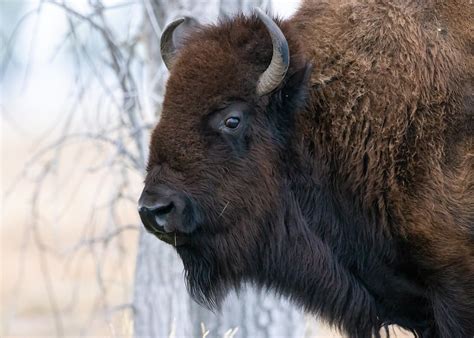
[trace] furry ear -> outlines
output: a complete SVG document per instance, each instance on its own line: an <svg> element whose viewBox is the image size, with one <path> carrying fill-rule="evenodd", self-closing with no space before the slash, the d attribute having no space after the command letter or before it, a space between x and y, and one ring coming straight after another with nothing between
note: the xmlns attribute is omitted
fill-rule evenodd
<svg viewBox="0 0 474 338"><path fill-rule="evenodd" d="M287 79L280 90L276 93L274 98L278 100L280 107L286 111L290 111L292 112L300 108L305 104L309 91L310 84L309 82L312 69L312 65L307 62L304 66L299 69L288 76L287 75Z"/></svg>
<svg viewBox="0 0 474 338"><path fill-rule="evenodd" d="M288 74L280 89L273 93L269 102L270 107L267 111L271 114L270 121L274 125L275 137L280 138L280 136L283 143L287 140L287 136L291 135L291 131L295 124L296 118L295 112L296 113L306 105L311 85L310 83L310 79L312 68L311 64L306 63L297 70Z"/></svg>

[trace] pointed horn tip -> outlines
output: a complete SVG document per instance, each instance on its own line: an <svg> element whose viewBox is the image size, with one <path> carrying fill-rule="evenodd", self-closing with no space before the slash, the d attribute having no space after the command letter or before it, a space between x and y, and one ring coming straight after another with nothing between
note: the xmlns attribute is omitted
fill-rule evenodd
<svg viewBox="0 0 474 338"><path fill-rule="evenodd" d="M160 45L161 56L163 61L168 69L170 70L173 63L173 55L175 52L175 47L172 40L172 36L175 29L184 22L186 21L186 17L180 17L173 21L168 24L163 31L161 38Z"/></svg>
<svg viewBox="0 0 474 338"><path fill-rule="evenodd" d="M254 8L258 17L266 27L272 41L273 47L273 53L271 63L264 73L260 77L257 86L257 94L260 96L265 95L273 91L283 80L287 72L289 65L289 57L290 59L288 44L285 36L274 20L270 17L260 8Z"/></svg>
<svg viewBox="0 0 474 338"><path fill-rule="evenodd" d="M186 19L186 17L180 17L168 23L163 30L163 34L162 35L168 32L172 29L173 30L178 26L183 23Z"/></svg>
<svg viewBox="0 0 474 338"><path fill-rule="evenodd" d="M168 27L172 27L176 28L180 25L184 23L188 24L186 23L195 22L197 25L198 21L196 19L190 16L183 16L177 18L166 26L165 31Z"/></svg>
<svg viewBox="0 0 474 338"><path fill-rule="evenodd" d="M261 15L266 15L265 11L259 7L256 7L255 10L256 14L260 16Z"/></svg>
<svg viewBox="0 0 474 338"><path fill-rule="evenodd" d="M185 21L188 17L184 16L183 17L179 17L175 19L171 24L170 22L170 26L172 24L175 26L177 26Z"/></svg>
<svg viewBox="0 0 474 338"><path fill-rule="evenodd" d="M267 13L267 11L259 7L256 7L255 9L255 13L261 21L265 23L266 24L270 24L271 22L275 23L275 22L271 14Z"/></svg>

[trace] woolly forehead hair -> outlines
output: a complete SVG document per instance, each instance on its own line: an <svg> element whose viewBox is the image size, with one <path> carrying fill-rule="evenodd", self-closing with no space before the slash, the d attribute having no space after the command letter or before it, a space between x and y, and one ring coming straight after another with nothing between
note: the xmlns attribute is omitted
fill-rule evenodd
<svg viewBox="0 0 474 338"><path fill-rule="evenodd" d="M227 68L227 72L233 72L237 68L242 77L255 88L255 82L259 76L268 66L272 57L272 42L268 30L260 18L255 14L247 17L241 14L234 17L221 19L218 23L193 27L183 38L182 47L177 56L176 65L193 63L197 73L192 75L198 75L203 78L206 73L202 70L210 70L218 68L220 64L224 64L228 67L233 65L234 67ZM297 36L289 24L278 19L273 19L282 31L287 41L290 54L290 70L302 68L302 62L300 57L301 49Z"/></svg>

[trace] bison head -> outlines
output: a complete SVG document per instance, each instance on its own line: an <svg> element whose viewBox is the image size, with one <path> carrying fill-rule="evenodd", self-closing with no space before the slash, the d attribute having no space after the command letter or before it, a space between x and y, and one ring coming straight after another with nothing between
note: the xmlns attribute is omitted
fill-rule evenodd
<svg viewBox="0 0 474 338"><path fill-rule="evenodd" d="M298 53L300 47L291 36L290 28L275 22L260 10L249 18L240 16L213 26L198 26L188 19L179 20L169 25L163 34L161 43L163 58L170 71L161 119L152 134L145 186L139 202L139 212L146 229L162 240L175 246L184 263L189 290L196 300L212 306L218 304L229 287L238 287L242 281L256 281L263 266L275 255L275 243L282 240L286 230L288 180L298 161L293 145L296 138L296 112L304 102L310 68ZM180 41L177 36L178 27L186 33Z"/></svg>

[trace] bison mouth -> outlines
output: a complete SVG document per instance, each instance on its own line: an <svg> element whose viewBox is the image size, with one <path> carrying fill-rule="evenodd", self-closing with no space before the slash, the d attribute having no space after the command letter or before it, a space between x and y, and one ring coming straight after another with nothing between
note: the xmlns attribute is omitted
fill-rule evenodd
<svg viewBox="0 0 474 338"><path fill-rule="evenodd" d="M177 233L177 232L168 233L154 230L151 230L147 229L148 232L154 235L159 239L163 241L176 247L179 246L183 245L189 242L189 237L185 235Z"/></svg>

